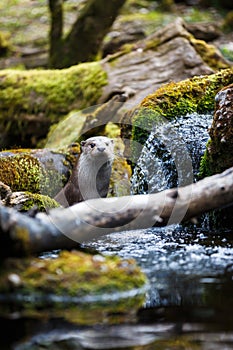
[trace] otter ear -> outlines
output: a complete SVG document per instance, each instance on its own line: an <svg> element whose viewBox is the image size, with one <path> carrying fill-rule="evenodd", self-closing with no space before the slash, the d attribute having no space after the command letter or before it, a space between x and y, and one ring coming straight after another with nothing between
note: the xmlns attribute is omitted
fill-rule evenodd
<svg viewBox="0 0 233 350"><path fill-rule="evenodd" d="M114 139L110 139L111 143L114 144Z"/></svg>

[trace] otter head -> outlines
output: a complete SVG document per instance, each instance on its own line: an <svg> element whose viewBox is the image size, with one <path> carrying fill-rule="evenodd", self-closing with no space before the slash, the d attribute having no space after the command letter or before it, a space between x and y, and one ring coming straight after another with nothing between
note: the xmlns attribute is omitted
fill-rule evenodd
<svg viewBox="0 0 233 350"><path fill-rule="evenodd" d="M84 141L81 141L81 147L83 155L84 155L90 160L100 160L112 161L114 156L114 140L107 137L102 136L98 136L96 137L92 137Z"/></svg>

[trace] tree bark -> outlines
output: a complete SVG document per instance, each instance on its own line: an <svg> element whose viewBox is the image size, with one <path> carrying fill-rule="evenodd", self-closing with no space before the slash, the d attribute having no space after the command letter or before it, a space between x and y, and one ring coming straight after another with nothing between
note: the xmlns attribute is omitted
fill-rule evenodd
<svg viewBox="0 0 233 350"><path fill-rule="evenodd" d="M50 45L50 66L54 68L65 68L83 62L91 61L95 60L103 40L109 29L117 16L120 9L122 7L126 0L113 0L109 1L99 0L89 0L82 10L67 36L62 40L62 0L50 0L51 22L51 26L50 37L51 41Z"/></svg>
<svg viewBox="0 0 233 350"><path fill-rule="evenodd" d="M172 224L182 223L210 210L233 204L233 167L224 172L204 179L194 184L180 188L166 190L156 194L118 197L119 198L95 199L86 201L65 209L57 209L51 210L48 215L41 213L37 214L35 218L28 217L19 213L12 209L0 206L0 257L15 255L22 255L36 253L53 249L68 249L75 248L78 244L101 236L112 232L146 228L154 226L164 226Z"/></svg>
<svg viewBox="0 0 233 350"><path fill-rule="evenodd" d="M50 28L49 38L50 42L49 63L50 68L51 67L56 67L56 65L57 57L61 57L62 49L62 44L63 22L63 0L49 0L49 6L51 19Z"/></svg>

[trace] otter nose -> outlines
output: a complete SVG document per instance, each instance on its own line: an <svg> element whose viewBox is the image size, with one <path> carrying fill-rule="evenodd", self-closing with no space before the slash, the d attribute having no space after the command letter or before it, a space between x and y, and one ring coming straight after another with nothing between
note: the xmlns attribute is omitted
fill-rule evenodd
<svg viewBox="0 0 233 350"><path fill-rule="evenodd" d="M99 152L103 152L105 149L105 147L99 147L97 148Z"/></svg>

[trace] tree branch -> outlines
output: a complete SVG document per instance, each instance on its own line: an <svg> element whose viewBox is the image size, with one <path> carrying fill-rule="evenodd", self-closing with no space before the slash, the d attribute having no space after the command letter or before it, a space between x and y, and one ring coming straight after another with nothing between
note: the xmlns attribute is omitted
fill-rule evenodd
<svg viewBox="0 0 233 350"><path fill-rule="evenodd" d="M80 203L66 209L54 209L47 215L43 213L36 214L36 218L28 217L8 208L0 207L0 256L10 256L8 255L35 253L53 249L66 249L75 248L78 244L93 239L112 232L146 228L154 226L162 226L184 222L205 212L233 204L233 167L224 172L204 179L194 184L179 188L166 190L156 194L118 197L117 198L95 199Z"/></svg>

